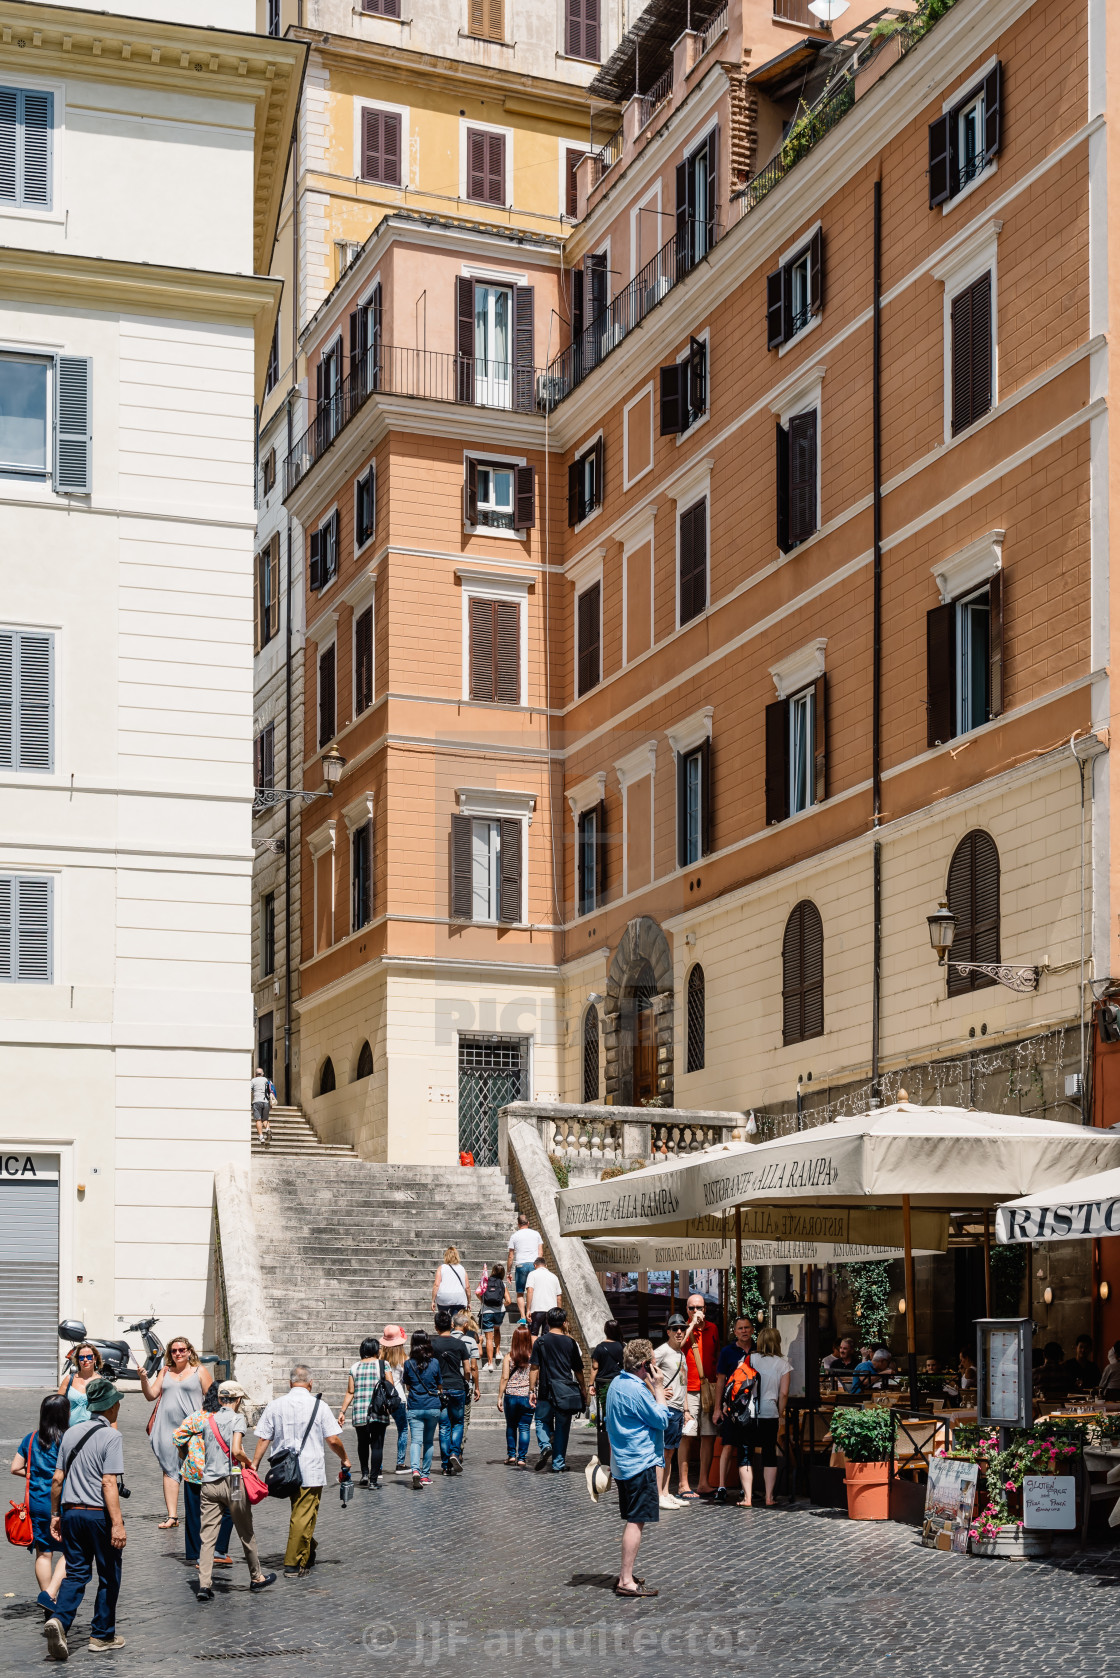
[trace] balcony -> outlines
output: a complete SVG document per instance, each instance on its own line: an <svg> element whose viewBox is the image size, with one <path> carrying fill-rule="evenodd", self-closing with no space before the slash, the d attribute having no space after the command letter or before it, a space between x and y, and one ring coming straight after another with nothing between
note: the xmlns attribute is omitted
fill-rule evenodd
<svg viewBox="0 0 1120 1678"><path fill-rule="evenodd" d="M775 20L818 31L828 31L830 26L819 18L809 10L808 0L773 0L773 16Z"/></svg>
<svg viewBox="0 0 1120 1678"><path fill-rule="evenodd" d="M291 493L371 398L378 396L406 397L531 414L545 411L546 375L537 368L440 352L380 344L371 348L351 369L337 391L320 403L310 424L285 461L285 497Z"/></svg>

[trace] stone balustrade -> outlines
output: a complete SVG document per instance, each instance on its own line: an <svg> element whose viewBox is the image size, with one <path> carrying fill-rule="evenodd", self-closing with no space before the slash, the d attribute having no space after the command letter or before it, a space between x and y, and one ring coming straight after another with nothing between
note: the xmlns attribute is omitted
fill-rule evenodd
<svg viewBox="0 0 1120 1678"><path fill-rule="evenodd" d="M686 1157L724 1142L746 1140L745 1115L730 1112L522 1102L501 1110L500 1135L507 1121L522 1120L532 1123L549 1155L583 1170L617 1165L629 1169L638 1162L651 1163L658 1159Z"/></svg>

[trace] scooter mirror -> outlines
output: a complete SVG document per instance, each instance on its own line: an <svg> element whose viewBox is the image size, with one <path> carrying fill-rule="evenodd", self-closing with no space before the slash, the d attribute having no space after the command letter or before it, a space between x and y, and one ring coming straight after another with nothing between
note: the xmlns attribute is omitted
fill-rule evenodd
<svg viewBox="0 0 1120 1678"><path fill-rule="evenodd" d="M58 1333L61 1339L76 1343L83 1341L87 1338L85 1324L77 1319L66 1319L59 1324Z"/></svg>

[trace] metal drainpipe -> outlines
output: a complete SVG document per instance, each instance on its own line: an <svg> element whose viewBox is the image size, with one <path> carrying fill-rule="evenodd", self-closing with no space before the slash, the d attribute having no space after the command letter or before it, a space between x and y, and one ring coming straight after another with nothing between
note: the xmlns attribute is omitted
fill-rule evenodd
<svg viewBox="0 0 1120 1678"><path fill-rule="evenodd" d="M881 399L880 376L881 344L881 178L874 182L873 244L873 524L873 636L872 751L873 829L878 830L881 820L881 771L880 748L881 709L881 587L882 583L881 458ZM881 845L877 839L873 846L873 979L871 1069L871 1105L879 1105L880 996L881 986Z"/></svg>
<svg viewBox="0 0 1120 1678"><path fill-rule="evenodd" d="M292 947L291 924L291 799L284 799L284 848L285 952L284 975L285 1012L284 1031L284 1105L291 1105L291 963ZM298 163L297 134L293 133L290 164L291 174L293 241L292 308L292 353L289 390L286 406L287 450L285 460L285 492L286 488L286 463L292 452L293 441L292 404L295 394L298 342L298 270L299 248L298 223ZM286 631L285 654L285 780L289 785L292 772L292 520L290 512L287 516L287 562L285 611Z"/></svg>

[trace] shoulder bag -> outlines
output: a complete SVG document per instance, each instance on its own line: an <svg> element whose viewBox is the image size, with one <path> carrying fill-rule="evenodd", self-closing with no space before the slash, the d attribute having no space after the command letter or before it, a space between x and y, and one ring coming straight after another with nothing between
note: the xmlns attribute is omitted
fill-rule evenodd
<svg viewBox="0 0 1120 1678"><path fill-rule="evenodd" d="M34 1448L35 1434L29 1436L26 1466L25 1497L22 1503L10 1502L10 1508L5 1517L5 1529L8 1542L22 1548L27 1548L33 1541L33 1528L29 1505L29 1491L31 1452Z"/></svg>
<svg viewBox="0 0 1120 1678"><path fill-rule="evenodd" d="M270 1494L268 1488L251 1467L241 1468L239 1478L249 1505L256 1505ZM231 1460L231 1479L232 1477L232 1461L230 1449L217 1426L214 1416L208 1416L209 1424L220 1447Z"/></svg>
<svg viewBox="0 0 1120 1678"><path fill-rule="evenodd" d="M306 1444L321 1401L321 1393L316 1397L300 1447L296 1450L286 1447L270 1457L270 1466L265 1479L268 1495L294 1499L302 1488L303 1482L299 1459Z"/></svg>

